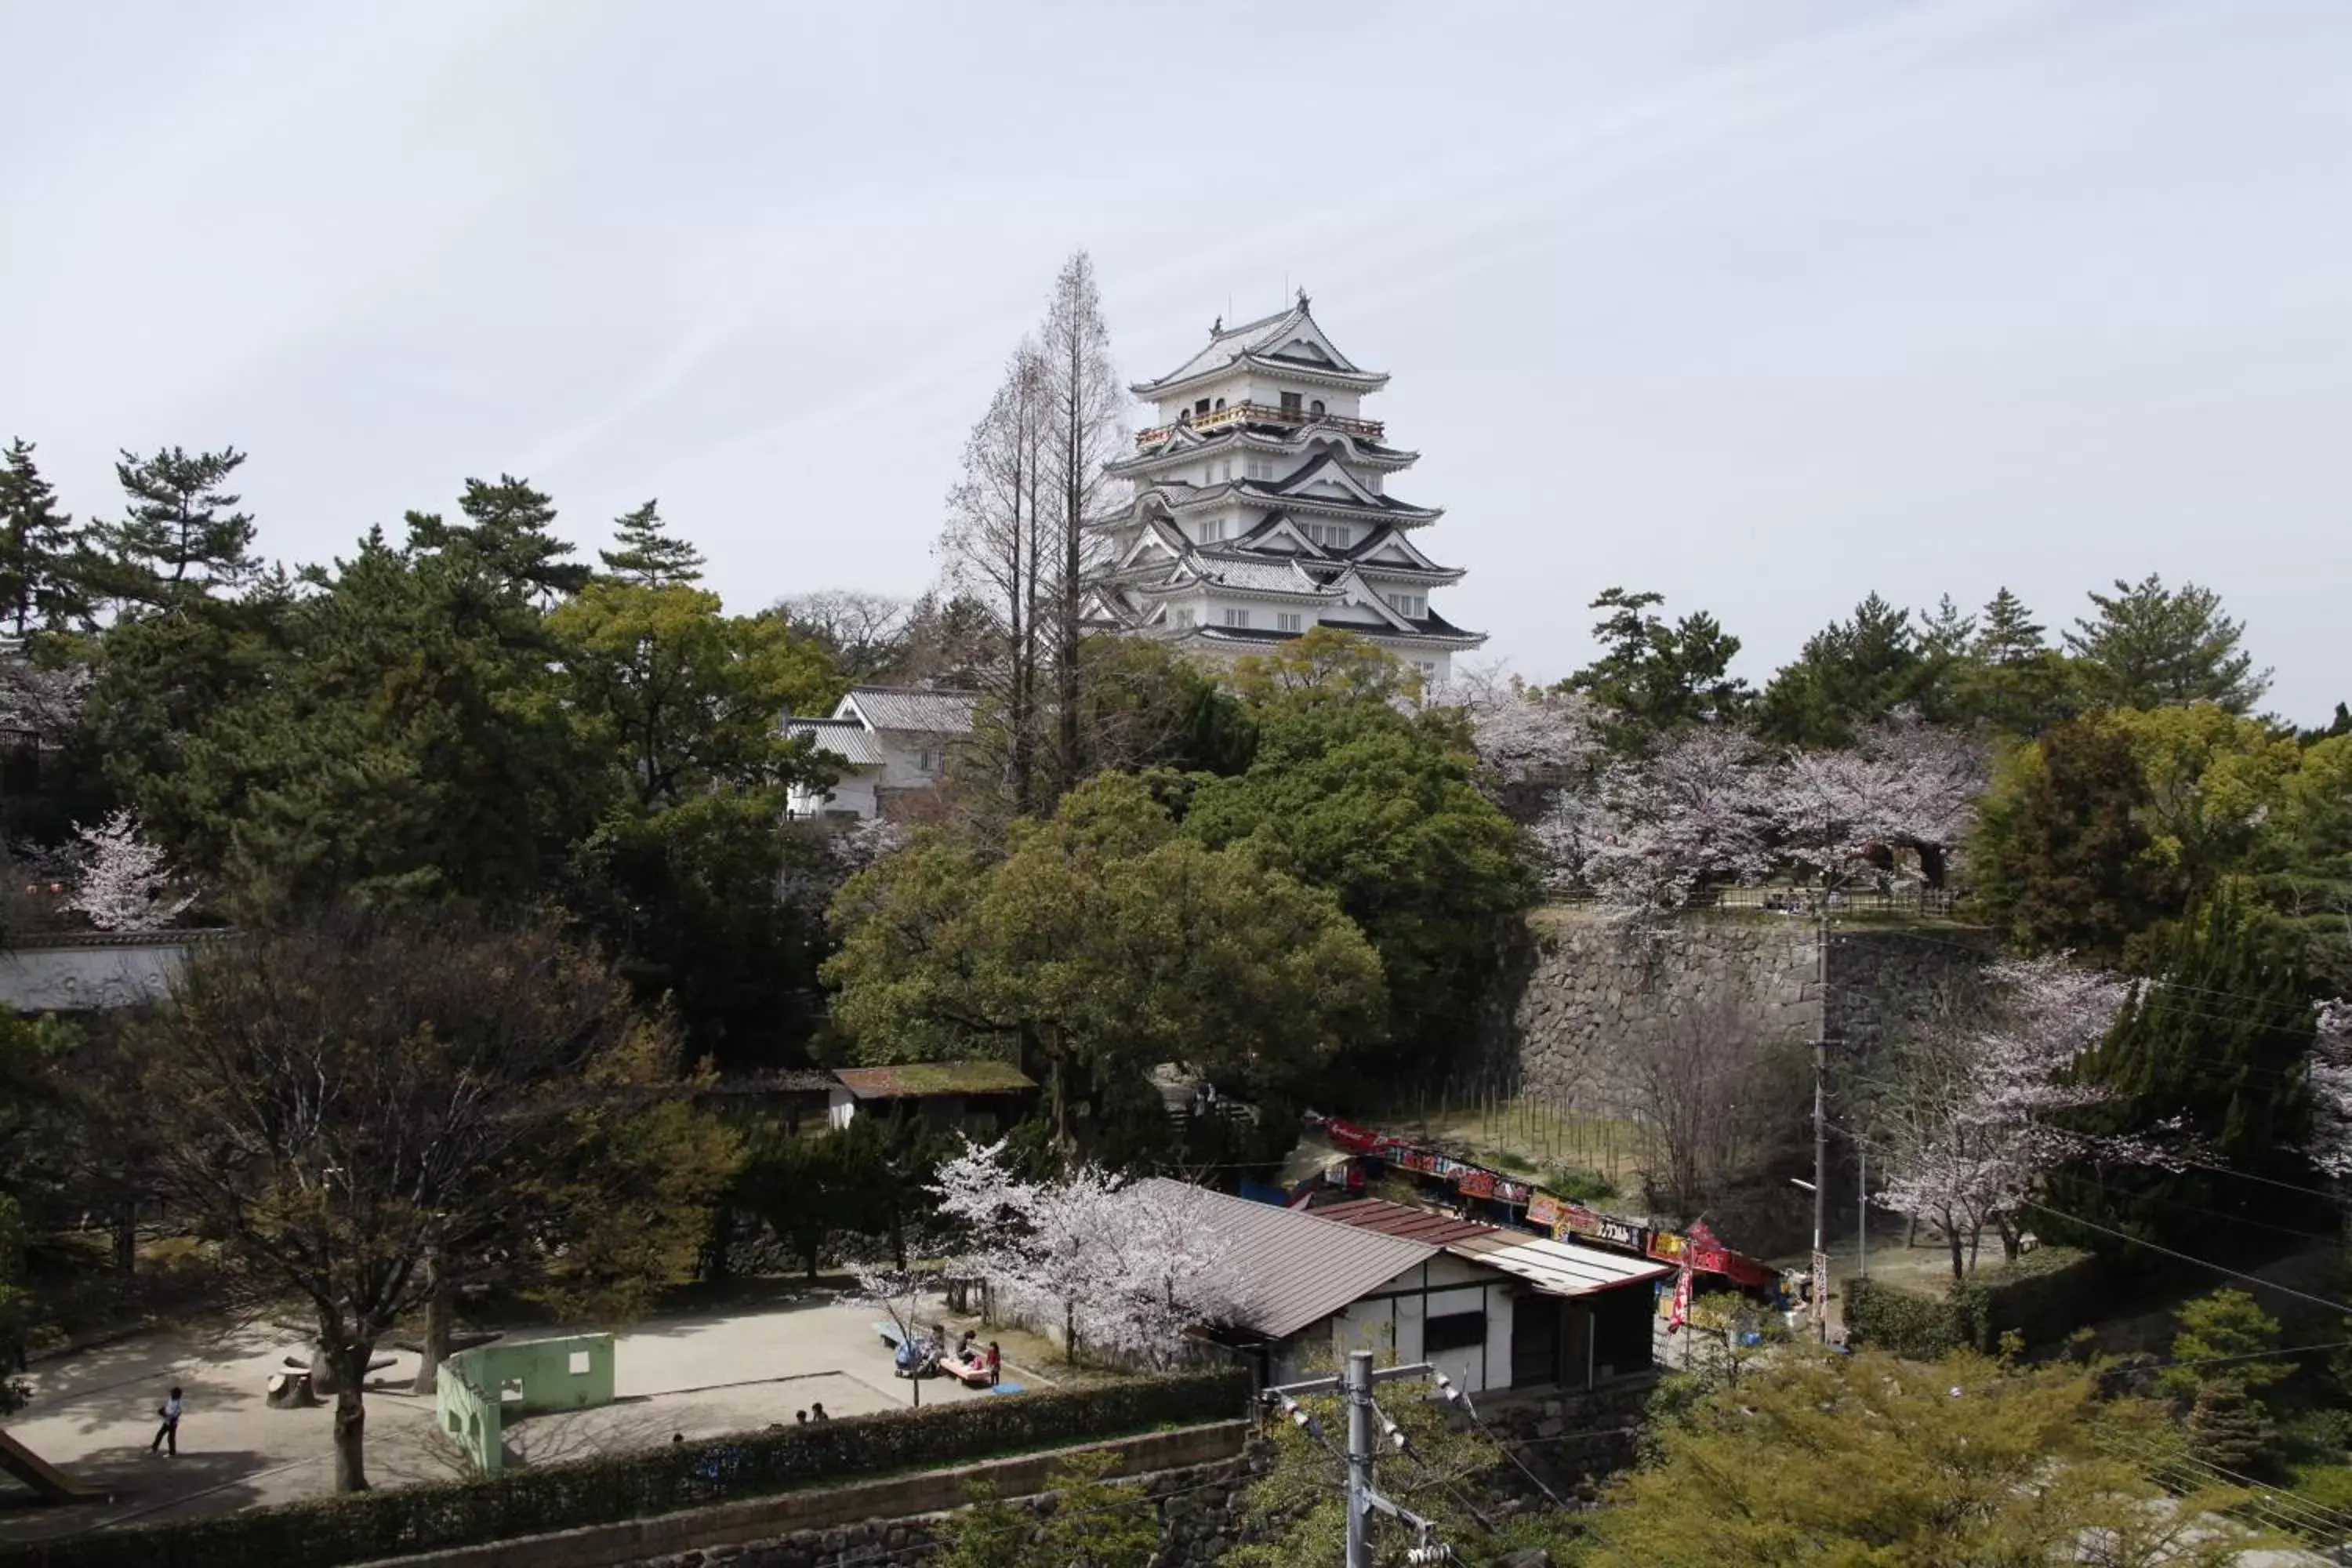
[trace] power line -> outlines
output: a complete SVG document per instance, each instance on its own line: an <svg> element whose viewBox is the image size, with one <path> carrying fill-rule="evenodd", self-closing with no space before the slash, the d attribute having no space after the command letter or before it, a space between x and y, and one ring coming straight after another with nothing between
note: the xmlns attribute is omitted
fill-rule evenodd
<svg viewBox="0 0 2352 1568"><path fill-rule="evenodd" d="M2299 1299L2337 1312L2352 1313L2352 1306L2323 1298L2151 1242L2028 1199L2021 1205L2132 1244L2246 1282L2258 1287Z"/></svg>

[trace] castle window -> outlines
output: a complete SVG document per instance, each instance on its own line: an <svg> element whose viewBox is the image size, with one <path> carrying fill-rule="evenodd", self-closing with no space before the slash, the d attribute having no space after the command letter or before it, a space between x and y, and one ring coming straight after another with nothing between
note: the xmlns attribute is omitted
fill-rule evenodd
<svg viewBox="0 0 2352 1568"><path fill-rule="evenodd" d="M1212 543L1221 542L1225 538L1227 526L1225 519L1218 519L1205 522L1202 527L1202 540L1203 543Z"/></svg>
<svg viewBox="0 0 2352 1568"><path fill-rule="evenodd" d="M1206 415L1212 411L1210 399L1202 398L1197 401L1192 411L1196 417Z"/></svg>
<svg viewBox="0 0 2352 1568"><path fill-rule="evenodd" d="M1383 598L1400 615L1412 619L1420 619L1426 614L1426 599L1423 594L1383 594Z"/></svg>
<svg viewBox="0 0 2352 1568"><path fill-rule="evenodd" d="M1302 630L1302 616L1296 613L1276 613L1276 630L1295 633Z"/></svg>
<svg viewBox="0 0 2352 1568"><path fill-rule="evenodd" d="M1250 624L1250 613L1244 609L1227 608L1222 612L1223 624L1228 627L1246 629Z"/></svg>
<svg viewBox="0 0 2352 1568"><path fill-rule="evenodd" d="M1222 397L1214 399L1213 411L1223 411L1225 406L1225 400Z"/></svg>
<svg viewBox="0 0 2352 1568"><path fill-rule="evenodd" d="M1314 415L1319 416L1324 415L1326 411L1325 404L1322 400L1317 399L1310 404L1310 412Z"/></svg>
<svg viewBox="0 0 2352 1568"><path fill-rule="evenodd" d="M1295 392L1284 392L1279 395L1281 411L1286 414L1296 416L1302 412L1302 395Z"/></svg>

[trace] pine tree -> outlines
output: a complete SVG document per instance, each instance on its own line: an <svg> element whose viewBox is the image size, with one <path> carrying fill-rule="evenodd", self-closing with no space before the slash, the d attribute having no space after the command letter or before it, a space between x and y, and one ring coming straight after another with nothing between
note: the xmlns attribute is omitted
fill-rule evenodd
<svg viewBox="0 0 2352 1568"><path fill-rule="evenodd" d="M130 502L122 521L97 525L92 533L109 561L108 597L155 607L239 588L257 575L261 565L250 552L256 531L251 515L236 510L241 498L224 488L247 457L232 448L192 455L174 446L143 459L125 450L117 465L117 475Z"/></svg>
<svg viewBox="0 0 2352 1568"><path fill-rule="evenodd" d="M2105 1042L2084 1060L2083 1077L2106 1097L2084 1114L2085 1125L2095 1133L2144 1138L2161 1129L2165 1138L2196 1145L2198 1164L2169 1171L2158 1165L2076 1168L2053 1185L2053 1208L2200 1257L2241 1256L2275 1244L2282 1226L2316 1228L2330 1218L2326 1200L2297 1201L2291 1189L2315 1184L2306 1155L2313 1109L2303 1075L2314 1041L2314 1016L2301 941L2280 917L2226 889L2172 925L2148 981L2128 1002Z"/></svg>
<svg viewBox="0 0 2352 1568"><path fill-rule="evenodd" d="M1759 699L1757 728L1769 739L1802 746L1842 746L1850 742L1857 730L1904 707L1918 705L1935 671L1912 625L1912 615L1874 592L1858 604L1850 621L1835 622L1807 640L1798 659L1777 673Z"/></svg>
<svg viewBox="0 0 2352 1568"><path fill-rule="evenodd" d="M2242 1381L2223 1378L2207 1382L2199 1387L2184 1426L2196 1458L2221 1470L2242 1473L2261 1461L2273 1442L2275 1427L2268 1412Z"/></svg>
<svg viewBox="0 0 2352 1568"><path fill-rule="evenodd" d="M444 554L462 553L514 590L541 603L578 593L593 575L588 564L564 560L575 548L550 531L557 514L550 497L512 476L502 475L496 484L468 478L459 504L470 525L449 525L437 514L409 513L411 544L424 552Z"/></svg>
<svg viewBox="0 0 2352 1568"><path fill-rule="evenodd" d="M91 607L85 586L80 536L68 515L58 510L53 487L41 476L34 461L34 445L16 438L7 448L0 473L0 617L19 638L33 629L58 629L87 623Z"/></svg>
<svg viewBox="0 0 2352 1568"><path fill-rule="evenodd" d="M2004 585L1982 609L1957 680L1953 718L1986 722L2005 734L2033 735L2066 717L2074 709L2073 680L2063 656L2047 645L2045 628L2034 620L2024 603Z"/></svg>
<svg viewBox="0 0 2352 1568"><path fill-rule="evenodd" d="M2202 701L2211 701L2239 714L2248 711L2270 686L2270 670L2254 670L2252 657L2239 649L2243 625L2222 615L2218 594L2192 583L2169 591L2153 573L2137 584L2116 579L2114 595L2089 595L2098 615L2080 619L2064 638L2067 648L2080 659L2092 697L2109 706L2144 709Z"/></svg>
<svg viewBox="0 0 2352 1568"><path fill-rule="evenodd" d="M608 573L623 581L648 587L660 587L696 583L701 579L705 558L689 542L671 535L655 500L651 500L614 521L616 550L598 552Z"/></svg>

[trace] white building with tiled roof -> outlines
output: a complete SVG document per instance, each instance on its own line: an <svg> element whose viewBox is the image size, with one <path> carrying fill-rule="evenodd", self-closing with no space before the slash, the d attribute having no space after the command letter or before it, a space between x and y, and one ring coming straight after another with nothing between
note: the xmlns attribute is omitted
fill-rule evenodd
<svg viewBox="0 0 2352 1568"><path fill-rule="evenodd" d="M971 732L977 694L963 691L856 686L845 694L829 719L786 719L784 729L787 738L809 738L815 751L829 758L840 778L828 791L796 784L787 795L787 815L793 817L839 816L856 818L891 817L894 797L933 789L943 773L950 747Z"/></svg>
<svg viewBox="0 0 2352 1568"><path fill-rule="evenodd" d="M1157 405L1158 423L1138 435L1136 454L1108 466L1134 489L1127 509L1097 523L1109 560L1094 610L1097 621L1221 653L1260 651L1319 624L1364 636L1438 684L1449 678L1452 656L1481 646L1486 637L1448 623L1431 604L1431 592L1459 581L1464 572L1432 560L1417 537L1443 514L1387 493L1389 478L1412 467L1419 454L1387 445L1383 426L1361 416L1361 401L1389 378L1353 364L1320 330L1303 290L1291 310L1231 329L1213 325L1208 345L1174 372L1130 389Z"/></svg>

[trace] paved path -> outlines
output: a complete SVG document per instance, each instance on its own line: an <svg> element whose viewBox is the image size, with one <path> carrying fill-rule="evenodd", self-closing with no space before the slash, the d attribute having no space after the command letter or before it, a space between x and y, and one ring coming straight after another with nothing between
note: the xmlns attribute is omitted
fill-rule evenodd
<svg viewBox="0 0 2352 1568"><path fill-rule="evenodd" d="M65 1508L37 1505L30 1491L0 1476L0 1542L67 1534L121 1522L159 1521L323 1495L331 1490L331 1403L297 1411L268 1408L263 1385L298 1342L280 1329L252 1327L140 1336L35 1369L35 1402L7 1425L13 1436L59 1468L113 1489L111 1502ZM511 1457L537 1464L665 1442L678 1432L692 1439L761 1428L818 1403L838 1416L908 1405L912 1385L895 1378L866 1308L819 1303L656 1320L621 1334L616 1348L616 1403L597 1410L526 1417L507 1429ZM377 1486L455 1478L465 1472L458 1452L435 1430L432 1400L405 1393L416 1359L399 1352L368 1394L368 1468ZM173 1383L185 1389L178 1458L151 1456L154 1410ZM921 1388L924 1404L986 1396L935 1378Z"/></svg>

